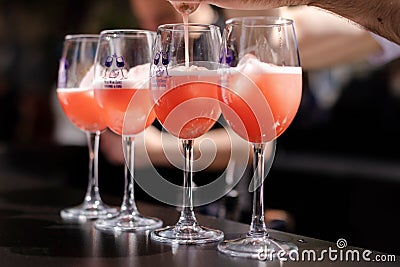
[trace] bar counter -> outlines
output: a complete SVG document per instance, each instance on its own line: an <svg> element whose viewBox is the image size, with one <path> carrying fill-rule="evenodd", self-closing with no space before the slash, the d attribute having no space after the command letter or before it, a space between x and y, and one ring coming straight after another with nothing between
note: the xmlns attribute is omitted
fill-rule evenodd
<svg viewBox="0 0 400 267"><path fill-rule="evenodd" d="M44 176L43 172L34 172L24 165L29 166L26 155L10 154L3 152L0 162L0 267L7 267L45 267L49 266L64 267L72 267L91 266L95 267L110 266L203 266L207 267L238 266L374 266L400 266L400 257L396 255L392 262L374 262L339 260L332 260L327 255L320 261L305 260L281 262L277 261L263 261L226 256L218 252L215 244L211 244L199 246L187 245L173 246L152 241L149 236L149 232L110 234L98 231L93 226L93 222L79 223L64 222L59 215L60 209L66 206L82 202L84 190L68 186L63 179L55 176L60 174L53 166ZM308 250L319 251L338 248L336 243L306 237L278 231L271 230L271 235L276 238L293 242L299 246L299 255L303 251ZM225 238L230 239L246 233L249 229L249 225L227 220L201 215L197 215L200 224L222 230L225 234ZM176 208L144 202L138 202L139 210L144 214L154 216L162 219L165 225L172 225L177 221L179 214ZM119 206L121 200L114 196L106 196L102 199L107 203ZM350 243L344 250L358 250L360 256L365 249L352 247ZM55 164L48 158L43 158L43 163L38 169L47 169L44 161L49 160L48 164ZM373 251L369 258L374 259L376 255L390 256L383 253ZM16 158L20 161L17 165L9 163Z"/></svg>

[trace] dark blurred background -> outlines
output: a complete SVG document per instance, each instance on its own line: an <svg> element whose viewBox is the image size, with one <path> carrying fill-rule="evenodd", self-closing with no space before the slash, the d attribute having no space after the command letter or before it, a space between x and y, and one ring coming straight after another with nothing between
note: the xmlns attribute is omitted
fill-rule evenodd
<svg viewBox="0 0 400 267"><path fill-rule="evenodd" d="M400 140L400 60L395 60L382 66L372 66L365 62L312 72L305 72L302 104L294 122L278 140L276 158L266 184L266 204L269 208L287 210L294 219L294 227L289 230L302 235L333 241L345 237L349 244L399 255L400 226ZM0 142L3 153L11 164L21 171L34 172L46 178L57 174L70 185L85 189L87 166L87 153L84 141L64 142L55 137L57 118L54 97L59 60L64 36L71 33L96 33L105 28L136 28L138 24L130 8L129 0L61 0L55 1L1 0L0 8ZM106 194L122 195L122 167L112 165L100 154L100 177L113 177L101 181L101 190ZM325 81L324 86L316 88L313 84L317 78ZM139 197L150 199L139 192Z"/></svg>
<svg viewBox="0 0 400 267"><path fill-rule="evenodd" d="M16 1L2 0L0 4L0 54L2 59L0 65L0 101L2 130L0 133L1 141L5 143L14 143L18 144L34 142L47 143L53 141L52 134L55 121L49 97L55 89L58 69L58 62L61 52L63 39L66 34L75 33L98 33L101 29L119 27L136 27L128 0L105 1L94 1L90 0L80 1L75 0L69 1L50 1L44 0L30 1L20 0Z"/></svg>

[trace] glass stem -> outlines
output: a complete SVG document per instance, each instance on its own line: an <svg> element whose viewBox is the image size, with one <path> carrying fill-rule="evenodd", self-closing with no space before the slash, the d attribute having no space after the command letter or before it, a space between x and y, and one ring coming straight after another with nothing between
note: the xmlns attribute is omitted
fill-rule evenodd
<svg viewBox="0 0 400 267"><path fill-rule="evenodd" d="M253 144L254 155L253 159L254 175L254 186L259 186L256 188L254 188L253 197L253 204L252 219L250 229L248 236L255 237L260 237L268 235L266 226L264 218L264 185L263 181L265 173L265 157L265 144L261 143L262 144Z"/></svg>
<svg viewBox="0 0 400 267"><path fill-rule="evenodd" d="M193 206L192 186L193 184L193 148L194 140L182 140L183 147L184 159L184 170L183 175L184 173L183 190L183 204L181 214L178 222L177 223L178 226L188 227L193 227L197 226L197 220L194 213Z"/></svg>
<svg viewBox="0 0 400 267"><path fill-rule="evenodd" d="M125 179L124 184L124 194L123 201L121 207L121 213L128 213L132 215L138 214L137 206L136 206L134 194L134 174L133 176L134 170L134 137L130 136L123 136L123 144L125 149L125 153L126 163L124 169L124 175Z"/></svg>
<svg viewBox="0 0 400 267"><path fill-rule="evenodd" d="M88 185L85 198L85 202L94 205L100 205L101 201L98 184L98 157L100 137L100 131L93 132L86 132L87 141L88 145L89 153L89 172Z"/></svg>

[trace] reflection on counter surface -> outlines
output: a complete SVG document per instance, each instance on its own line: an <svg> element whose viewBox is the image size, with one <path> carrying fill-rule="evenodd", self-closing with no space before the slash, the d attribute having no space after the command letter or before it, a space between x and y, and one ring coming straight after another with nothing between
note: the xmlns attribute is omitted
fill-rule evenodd
<svg viewBox="0 0 400 267"><path fill-rule="evenodd" d="M2 153L0 159L0 266L7 266L80 266L117 266L121 265L144 266L153 266L161 264L165 266L253 266L265 265L270 266L283 266L277 261L269 262L229 257L217 252L215 244L196 246L173 246L152 241L149 236L149 232L111 234L96 230L91 222L79 224L62 221L58 211L67 203L79 202L84 192L81 187L74 187L70 182L76 171L67 171L68 167L62 163L76 157L86 158L80 148L64 147L47 147L43 148L15 149ZM369 249L356 248L351 238L346 238L337 243L324 241L308 237L272 230L270 236L295 243L300 249L299 260L285 263L289 266L361 266L381 266L382 263L372 263L334 260L327 255L321 261L305 260L303 252L328 250L333 249L340 250L339 246L345 247L343 242L347 242L346 250L356 251L360 255ZM223 230L227 238L234 238L248 230L249 225L198 214L200 224ZM138 208L150 216L158 216L167 224L172 224L177 221L179 215L174 208L157 203L138 201ZM117 205L121 200L110 192L106 192L103 199L109 203ZM38 156L23 169L17 168L19 160L27 160L34 155ZM368 256L373 260L377 256L389 258L390 254L372 250ZM396 262L386 262L384 266L397 266L400 256L395 256ZM48 168L36 168L45 162L50 163ZM54 151L63 152L57 157L52 156ZM376 233L384 234L377 226ZM77 168L85 169L87 165L83 164Z"/></svg>

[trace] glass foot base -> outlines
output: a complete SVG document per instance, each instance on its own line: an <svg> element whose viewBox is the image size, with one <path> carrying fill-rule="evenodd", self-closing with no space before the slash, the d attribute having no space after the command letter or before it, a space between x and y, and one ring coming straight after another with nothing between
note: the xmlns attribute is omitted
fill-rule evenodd
<svg viewBox="0 0 400 267"><path fill-rule="evenodd" d="M60 215L64 220L80 222L84 222L89 220L93 220L101 218L110 218L116 216L118 213L118 208L111 207L104 204L91 204L86 203L73 207L63 209L60 211Z"/></svg>
<svg viewBox="0 0 400 267"><path fill-rule="evenodd" d="M258 259L259 260L272 260L275 258L281 259L286 258L294 252L298 252L298 248L296 245L289 242L280 241L267 236L261 237L248 237L231 240L227 240L222 242L218 244L218 251L219 251L230 256Z"/></svg>
<svg viewBox="0 0 400 267"><path fill-rule="evenodd" d="M211 229L205 227L199 226L169 226L164 228L156 230L151 233L151 238L156 241L169 243L174 244L202 244L221 241L223 239L224 235L222 231Z"/></svg>
<svg viewBox="0 0 400 267"><path fill-rule="evenodd" d="M112 218L106 219L101 219L96 221L94 225L96 229L103 231L112 232L133 232L150 230L158 228L162 226L163 222L159 219L151 217L146 217L140 214L136 214L134 215L130 213L121 213L117 216Z"/></svg>

